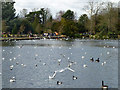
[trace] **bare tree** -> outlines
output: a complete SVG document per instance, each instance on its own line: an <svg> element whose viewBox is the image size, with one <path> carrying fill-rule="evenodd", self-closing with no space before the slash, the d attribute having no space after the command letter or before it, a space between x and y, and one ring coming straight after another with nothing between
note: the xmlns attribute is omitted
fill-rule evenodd
<svg viewBox="0 0 120 90"><path fill-rule="evenodd" d="M91 33L95 34L96 26L97 16L102 9L102 6L105 4L102 2L97 2L92 1L88 2L88 6L87 4L83 9L89 14L91 21L90 25L91 25L90 29L90 33Z"/></svg>
<svg viewBox="0 0 120 90"><path fill-rule="evenodd" d="M58 21L62 21L61 20L62 15L66 12L62 11L60 11L56 14L56 18Z"/></svg>
<svg viewBox="0 0 120 90"><path fill-rule="evenodd" d="M24 9L20 11L20 17L23 18L27 15L28 12L27 9Z"/></svg>
<svg viewBox="0 0 120 90"><path fill-rule="evenodd" d="M113 10L113 3L109 2L108 2L106 6L107 17L105 18L107 18L108 26L108 31L112 31L110 30L111 28L111 24L112 26L111 22L112 24L112 16L113 12L112 14Z"/></svg>

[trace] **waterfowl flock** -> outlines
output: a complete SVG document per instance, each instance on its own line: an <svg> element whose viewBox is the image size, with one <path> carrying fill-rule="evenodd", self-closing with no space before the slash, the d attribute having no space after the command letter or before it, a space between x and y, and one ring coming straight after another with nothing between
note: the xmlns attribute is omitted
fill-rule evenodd
<svg viewBox="0 0 120 90"><path fill-rule="evenodd" d="M11 62L15 62L15 64L11 64L9 67L11 72L12 71L17 67L15 66L20 66L26 68L24 67L29 67L28 63L31 62L31 58L29 61L30 62L24 63L24 60L20 61L20 58L25 56L23 55L25 54L21 54L27 52L29 57L32 56L33 60L32 61L34 65L32 66L37 69L41 66L41 67L45 66L43 67L49 67L49 69L51 68L53 64L58 68L56 68L50 71L52 73L50 74L45 78L48 78L48 81L55 80L56 80L56 84L59 85L65 84L63 83L66 81L58 80L57 77L58 76L63 73L70 72L68 73L72 75L71 77L74 83L75 80L80 80L81 78L81 76L77 75L73 75L77 72L79 72L83 69L84 70L88 70L86 69L91 68L90 64L93 65L97 64L98 65L101 67L107 65L108 60L103 60L103 52L99 53L101 54L96 56L91 56L87 57L90 53L84 50L86 49L82 47L82 48L79 47L78 49L80 48L81 52L83 52L83 54L78 57L80 58L75 58L79 60L74 60L72 56L72 55L76 55L74 54L76 53L72 52L73 48L74 45L72 43L71 47L68 47L68 51L69 55L63 52L60 53L54 50L57 46L55 47L56 46L51 46L50 51L51 53L45 55L47 56L42 56L38 53L36 53L38 52L32 53L28 51L27 51L25 52L24 48L26 47L23 43L22 45L18 45L18 47L13 46L12 48L15 49L22 50L20 51L22 52L17 54L19 55L14 56L13 51L11 51L8 53L13 55L13 58L9 58L10 63ZM16 82L17 77L12 76L9 81L10 81L10 83ZM34 46L32 50L34 51L33 52L35 51L34 50L40 50L39 46ZM61 45L57 48L60 50L61 50L65 47ZM5 53L5 52L7 53L8 52L7 49L3 48L2 52ZM48 62L42 59L44 58L41 57L46 57L48 58ZM5 61L7 57L3 55L2 60ZM106 56L111 54L110 51L107 51L106 54ZM109 48L108 44L107 46L102 47L104 48ZM78 71L76 68L78 66L80 67ZM79 44L84 45L84 42L82 42ZM58 55L59 53L58 58L55 56L53 55L57 55L57 53ZM113 49L116 49L115 45L114 47L113 45ZM19 41L13 41L17 43ZM45 47L41 47L44 48L48 47L47 46ZM47 50L45 49L46 51L47 53ZM49 44L48 46L50 47ZM33 55L30 54L35 54ZM41 69L43 69L42 67ZM80 63L81 62L83 63Z"/></svg>

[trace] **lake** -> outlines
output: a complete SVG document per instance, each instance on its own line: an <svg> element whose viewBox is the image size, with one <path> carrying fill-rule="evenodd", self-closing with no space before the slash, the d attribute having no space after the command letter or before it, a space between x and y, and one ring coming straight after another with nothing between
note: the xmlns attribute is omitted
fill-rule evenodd
<svg viewBox="0 0 120 90"><path fill-rule="evenodd" d="M118 88L118 41L116 40L81 40L77 39L71 40L65 40L59 39L61 40L53 39L42 39L40 40L35 40L7 41L3 41L2 44L2 52L1 50L2 56L2 71L0 75L1 77L2 75L2 87L5 88L101 88L102 80L103 80L106 85L110 88ZM62 84L58 85L57 86L57 81L62 82ZM96 62L95 60L98 59L99 57L100 62ZM93 62L89 59L93 58L94 60ZM73 76L78 77L75 79L73 79ZM54 74L54 72L56 72L55 77ZM48 78L53 76L54 76L53 78ZM15 79L15 82L11 81Z"/></svg>

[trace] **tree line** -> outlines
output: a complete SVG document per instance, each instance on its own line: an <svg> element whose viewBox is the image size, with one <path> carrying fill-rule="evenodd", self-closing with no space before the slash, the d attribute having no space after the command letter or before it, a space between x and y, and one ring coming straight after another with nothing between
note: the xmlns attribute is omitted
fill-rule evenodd
<svg viewBox="0 0 120 90"><path fill-rule="evenodd" d="M83 7L83 10L87 13L85 14L80 15L79 19L76 19L76 16L74 11L70 10L64 11L60 11L57 13L55 18L54 19L51 13L49 8L41 8L37 10L35 9L28 13L27 9L22 9L18 15L16 15L16 11L14 7L15 2L2 2L2 32L14 34L27 34L31 33L40 35L44 33L52 33L56 32L60 35L65 35L70 37L77 38L81 37L81 35L91 35L91 37L93 36L97 38L106 38L106 37L110 38L111 36L120 35L120 21L119 23L120 15L119 10L117 5L111 2L103 3L105 2L88 2L86 6Z"/></svg>

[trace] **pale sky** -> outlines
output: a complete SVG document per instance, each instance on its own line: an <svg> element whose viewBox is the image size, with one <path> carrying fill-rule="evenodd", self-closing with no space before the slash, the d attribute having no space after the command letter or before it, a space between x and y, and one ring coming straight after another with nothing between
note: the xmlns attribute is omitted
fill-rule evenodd
<svg viewBox="0 0 120 90"><path fill-rule="evenodd" d="M16 2L15 5L16 12L18 13L23 9L28 9L28 11L32 11L32 9L36 8L40 9L41 8L49 8L52 15L55 17L56 13L60 11L61 10L65 11L69 9L74 11L77 15L78 17L82 14L86 13L83 9L84 5L87 4L88 1L91 1L89 0L13 0ZM117 3L120 1L118 0L103 0L105 2L109 1ZM102 0L95 0L94 1L98 2Z"/></svg>

